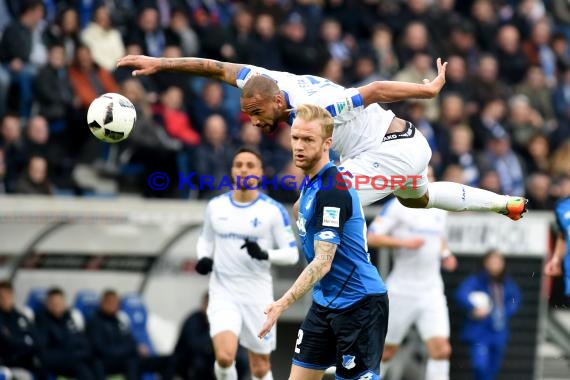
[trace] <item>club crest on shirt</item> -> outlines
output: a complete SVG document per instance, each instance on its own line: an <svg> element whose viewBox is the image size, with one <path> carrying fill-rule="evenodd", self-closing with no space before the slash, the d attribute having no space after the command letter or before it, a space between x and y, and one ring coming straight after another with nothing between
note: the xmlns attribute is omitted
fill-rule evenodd
<svg viewBox="0 0 570 380"><path fill-rule="evenodd" d="M305 223L306 225L306 220L303 215L303 214L299 212L298 216L297 225L299 232L299 236L303 237L306 236L306 230Z"/></svg>
<svg viewBox="0 0 570 380"><path fill-rule="evenodd" d="M261 226L261 222L256 216L254 219L249 222L253 225L254 229L255 228L259 226L260 224Z"/></svg>
<svg viewBox="0 0 570 380"><path fill-rule="evenodd" d="M342 358L342 363L343 367L350 370L356 366L355 360L355 356L349 355L343 355Z"/></svg>
<svg viewBox="0 0 570 380"><path fill-rule="evenodd" d="M324 207L323 210L323 219L322 224L323 226L334 227L339 227L340 225L340 208L336 207Z"/></svg>

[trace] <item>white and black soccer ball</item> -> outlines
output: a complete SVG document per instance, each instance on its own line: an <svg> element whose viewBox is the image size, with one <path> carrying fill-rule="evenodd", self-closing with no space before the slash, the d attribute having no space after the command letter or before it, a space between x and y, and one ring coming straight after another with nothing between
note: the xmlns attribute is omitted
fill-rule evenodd
<svg viewBox="0 0 570 380"><path fill-rule="evenodd" d="M102 141L109 143L117 143L127 138L131 132L136 121L136 111L134 106L131 101L122 95L115 93L107 93L98 97L90 104L87 115L87 120L88 126L93 135Z"/></svg>

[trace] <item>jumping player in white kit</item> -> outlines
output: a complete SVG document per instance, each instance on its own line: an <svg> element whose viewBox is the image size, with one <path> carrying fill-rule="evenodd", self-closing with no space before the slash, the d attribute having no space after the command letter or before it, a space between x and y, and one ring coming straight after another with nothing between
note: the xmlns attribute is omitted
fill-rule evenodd
<svg viewBox="0 0 570 380"><path fill-rule="evenodd" d="M276 333L274 328L262 341L257 336L259 328L265 321L264 308L273 301L273 288L270 264L292 265L297 262L299 256L295 238L291 228L288 213L281 204L257 190L254 177L262 178L262 161L258 153L248 148L242 148L235 154L232 165L233 190L210 200L205 213L203 228L197 244L198 263L195 269L203 275L212 272L209 285L209 303L207 311L216 359L215 372L218 380L237 380L235 361L239 341L249 352L249 359L253 380L273 380L270 364L270 353L276 348Z"/></svg>
<svg viewBox="0 0 570 380"><path fill-rule="evenodd" d="M387 333L382 361L382 374L386 373L390 361L396 353L411 327L415 325L428 350L428 359L425 380L449 380L449 358L452 350L449 342L450 328L449 315L440 268L453 272L458 264L447 245L446 229L447 211L435 209L428 210L413 209L402 206L396 198L386 203L381 212L368 228L368 246L372 248L386 247L394 250L393 260L394 264L386 282L390 297L390 310ZM431 167L429 173L431 181Z"/></svg>
<svg viewBox="0 0 570 380"><path fill-rule="evenodd" d="M341 166L352 175L354 184L363 205L368 205L394 192L404 206L415 208L438 208L450 211L490 211L503 214L514 220L520 219L526 210L526 198L502 195L452 182L439 182L429 183L427 179L427 167L431 157L431 150L425 138L413 124L395 116L393 112L382 108L378 103L386 103L415 98L432 98L438 95L445 82L446 63L437 60L438 76L431 81L425 79L423 84L392 81L376 81L358 88L345 88L321 77L273 71L259 67L198 58L157 58L137 55L124 57L119 60L117 67L134 67L133 75L148 75L163 71L178 71L219 80L242 89L240 103L242 110L250 116L253 124L268 133L274 131L280 122L292 123L295 117L295 107L303 103L317 105L328 110L335 122L332 150L341 155Z"/></svg>

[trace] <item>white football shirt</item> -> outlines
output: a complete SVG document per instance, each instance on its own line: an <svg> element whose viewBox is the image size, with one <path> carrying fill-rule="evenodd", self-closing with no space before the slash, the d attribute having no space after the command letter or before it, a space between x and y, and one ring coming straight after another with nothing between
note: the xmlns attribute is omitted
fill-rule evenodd
<svg viewBox="0 0 570 380"><path fill-rule="evenodd" d="M205 214L202 232L198 240L197 247L198 258L210 257L214 260L213 271L210 276L210 293L228 295L236 302L252 304L266 304L273 299L273 287L270 269L271 261L277 264L295 264L298 260L298 251L287 211L281 204L261 192L255 201L245 204L235 202L232 197L232 191L209 200ZM269 252L270 260L262 260L253 259L242 246L245 238L256 241L262 249ZM279 257L279 260L271 260L274 257Z"/></svg>
<svg viewBox="0 0 570 380"><path fill-rule="evenodd" d="M379 104L374 104L364 107L362 96L356 88L345 88L324 78L310 75L297 75L285 72L272 71L260 67L247 65L238 74L236 82L238 87L242 88L249 79L256 75L264 75L274 80L285 95L289 108L293 109L301 104L312 104L320 106L328 110L333 117L335 124L332 149L340 155L342 160L354 157L361 153L379 146L395 115L392 111L383 109ZM293 111L289 120L289 125L293 122L295 115Z"/></svg>
<svg viewBox="0 0 570 380"><path fill-rule="evenodd" d="M393 267L386 281L389 292L403 293L420 296L430 291L443 292L444 288L440 272L441 264L442 241L446 236L446 229L447 211L433 208L429 209L418 209L408 208L402 205L395 198L387 203L379 214L380 218L375 220L369 227L369 231L376 234L387 235L398 239L420 238L424 239L424 243L418 250L404 248L394 249Z"/></svg>

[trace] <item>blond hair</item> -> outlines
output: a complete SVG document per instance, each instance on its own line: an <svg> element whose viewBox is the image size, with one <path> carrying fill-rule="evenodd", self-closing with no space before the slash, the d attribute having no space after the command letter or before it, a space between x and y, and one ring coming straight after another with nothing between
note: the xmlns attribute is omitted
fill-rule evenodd
<svg viewBox="0 0 570 380"><path fill-rule="evenodd" d="M303 104L296 107L295 111L296 117L308 122L316 120L320 122L322 127L323 135L325 139L332 137L334 122L332 117L329 112L325 109L321 107L315 105L309 104Z"/></svg>

